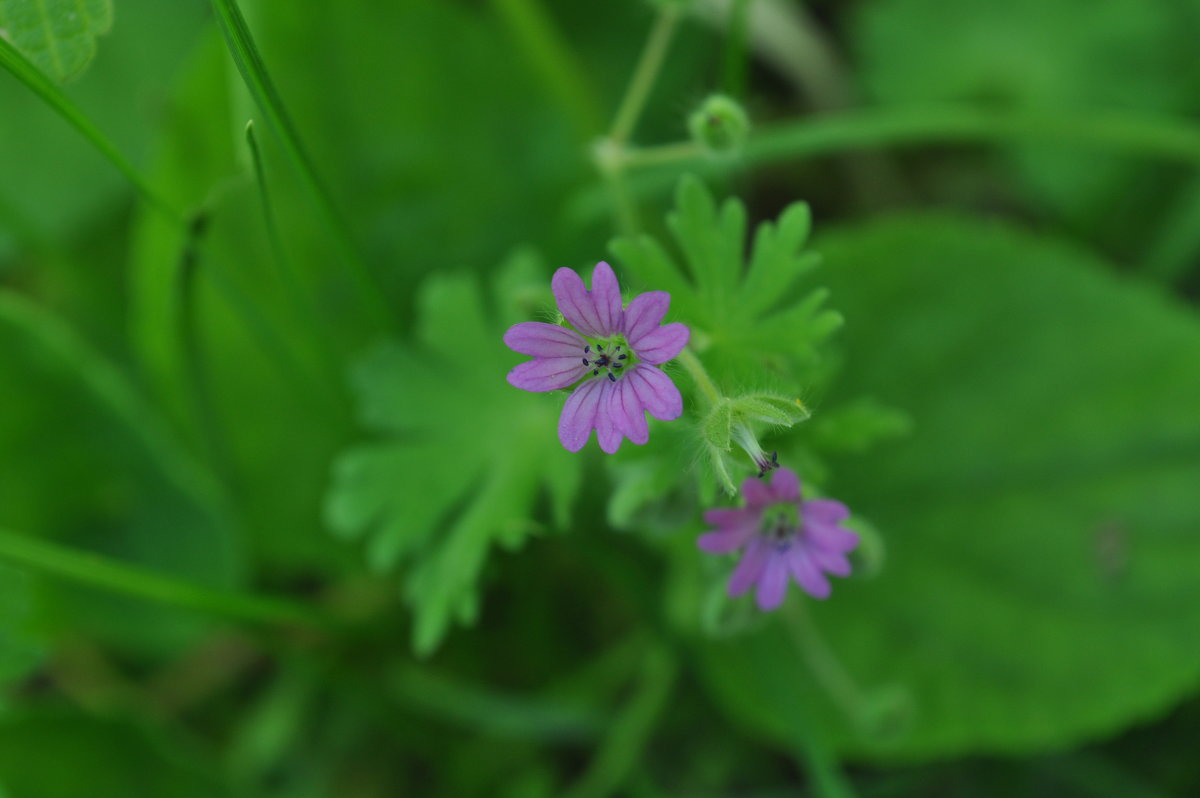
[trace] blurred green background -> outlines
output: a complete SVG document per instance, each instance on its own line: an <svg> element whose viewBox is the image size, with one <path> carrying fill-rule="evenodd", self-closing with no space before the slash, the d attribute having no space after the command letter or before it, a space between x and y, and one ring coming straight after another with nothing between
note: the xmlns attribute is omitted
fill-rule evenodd
<svg viewBox="0 0 1200 798"><path fill-rule="evenodd" d="M286 798L404 796L1186 796L1200 794L1200 319L1200 73L1197 0L612 0L373 0L273 3L225 0L0 0L0 721L0 797L252 796ZM849 504L868 542L856 573L822 604L793 593L786 611L766 617L722 595L730 565L695 549L703 508L727 503L702 461L695 412L613 457L563 451L553 433L562 397L519 394L503 378L519 358L499 342L507 324L546 318L552 269L611 260L628 291L651 289L632 237L644 233L674 253L751 251L675 187L697 174L715 198L740 197L751 229L807 201L815 230L804 251L775 259L803 279L845 323L781 328L743 317L745 348L710 353L727 386L802 395L814 417L765 441L809 483ZM744 106L754 127L738 152L707 155L688 138L687 116L718 91ZM611 142L620 108L632 109L630 141ZM677 204L690 229L665 221Z"/></svg>

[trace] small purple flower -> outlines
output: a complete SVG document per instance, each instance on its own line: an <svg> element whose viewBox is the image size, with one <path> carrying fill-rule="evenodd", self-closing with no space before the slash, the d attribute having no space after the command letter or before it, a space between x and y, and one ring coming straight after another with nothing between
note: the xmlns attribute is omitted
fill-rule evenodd
<svg viewBox="0 0 1200 798"><path fill-rule="evenodd" d="M699 537L698 546L709 553L724 553L744 548L744 553L728 584L729 595L739 596L757 582L756 600L762 610L773 610L782 604L790 576L809 594L818 599L828 598L831 588L825 572L843 577L850 575L851 565L846 555L859 544L859 535L839 525L850 515L845 505L832 499L802 500L800 484L797 474L786 468L779 468L769 484L752 477L743 482L742 491L746 499L746 507L708 510L703 519L717 528Z"/></svg>
<svg viewBox="0 0 1200 798"><path fill-rule="evenodd" d="M668 292L656 291L640 294L624 308L616 276L608 263L599 262L592 273L592 291L587 290L579 274L568 268L559 268L552 278L552 289L560 312L575 329L560 325L529 321L513 325L504 335L504 343L517 352L535 357L516 366L506 375L510 385L535 393L562 389L579 382L561 412L558 431L563 447L573 452L581 450L595 428L601 450L615 454L625 436L638 445L648 441L647 411L658 420L674 420L682 414L682 397L673 382L658 366L674 358L688 342L689 329L681 323L661 324L671 300Z"/></svg>

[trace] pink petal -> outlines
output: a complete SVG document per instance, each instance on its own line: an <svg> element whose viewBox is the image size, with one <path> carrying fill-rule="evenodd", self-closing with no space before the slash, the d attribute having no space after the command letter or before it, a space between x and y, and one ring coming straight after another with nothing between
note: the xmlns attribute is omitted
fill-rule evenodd
<svg viewBox="0 0 1200 798"><path fill-rule="evenodd" d="M584 355L583 351L588 342L575 331L560 325L537 322L523 322L510 327L503 338L505 345L519 353L541 358L572 357L580 364Z"/></svg>
<svg viewBox="0 0 1200 798"><path fill-rule="evenodd" d="M519 364L509 371L507 381L514 386L523 390L534 392L544 392L568 387L584 377L589 369L582 365L580 357L556 357L552 358L541 358Z"/></svg>
<svg viewBox="0 0 1200 798"><path fill-rule="evenodd" d="M798 476L788 468L780 468L772 475L770 490L778 502L794 502L801 499L801 488Z"/></svg>
<svg viewBox="0 0 1200 798"><path fill-rule="evenodd" d="M755 531L753 527L747 528L724 529L703 534L697 541L698 547L707 552L717 554L730 552L740 548L751 539Z"/></svg>
<svg viewBox="0 0 1200 798"><path fill-rule="evenodd" d="M583 335L591 337L606 337L600 326L600 320L593 299L585 287L582 278L570 268L564 267L557 269L552 279L552 289L558 308L572 325Z"/></svg>
<svg viewBox="0 0 1200 798"><path fill-rule="evenodd" d="M591 283L592 287L591 295L603 331L602 336L607 337L620 332L623 328L622 297L617 279L611 267L605 262L599 262L593 271Z"/></svg>
<svg viewBox="0 0 1200 798"><path fill-rule="evenodd" d="M629 381L638 401L657 419L667 421L677 419L682 413L682 398L679 391L669 377L659 369L651 365L639 364L624 375L623 381Z"/></svg>
<svg viewBox="0 0 1200 798"><path fill-rule="evenodd" d="M756 593L756 600L759 607L765 611L773 610L781 605L785 596L788 582L788 565L786 556L775 552L768 560Z"/></svg>
<svg viewBox="0 0 1200 798"><path fill-rule="evenodd" d="M806 515L804 521L804 534L813 547L828 551L843 553L853 550L859 543L859 536L854 532L838 525L817 521ZM809 503L805 503L805 512L808 507Z"/></svg>
<svg viewBox="0 0 1200 798"><path fill-rule="evenodd" d="M850 516L847 506L838 501L830 499L815 499L804 502L802 509L805 518L824 524L836 524Z"/></svg>
<svg viewBox="0 0 1200 798"><path fill-rule="evenodd" d="M578 452L586 444L592 430L595 426L598 406L601 396L600 389L606 380L592 379L579 385L567 400L560 416L558 432L561 444L569 451Z"/></svg>
<svg viewBox="0 0 1200 798"><path fill-rule="evenodd" d="M776 499L767 484L758 478L749 476L742 484L742 492L746 502L747 508L758 509L777 503Z"/></svg>
<svg viewBox="0 0 1200 798"><path fill-rule="evenodd" d="M658 365L666 362L677 356L689 340L690 332L687 326L679 322L675 322L658 328L640 338L637 343L629 342L631 347L639 359L652 365Z"/></svg>
<svg viewBox="0 0 1200 798"><path fill-rule="evenodd" d="M641 294L634 298L624 312L623 332L626 339L635 352L638 351L639 341L645 336L658 328L669 307L670 295L664 291L654 291Z"/></svg>
<svg viewBox="0 0 1200 798"><path fill-rule="evenodd" d="M815 598L822 599L827 598L831 591L830 585L827 579L812 561L802 546L794 546L787 555L787 562L793 575L804 590Z"/></svg>
<svg viewBox="0 0 1200 798"><path fill-rule="evenodd" d="M740 527L746 525L756 527L759 522L759 514L740 508L719 508L707 510L702 516L706 523L717 527L724 528Z"/></svg>
<svg viewBox="0 0 1200 798"><path fill-rule="evenodd" d="M608 380L605 375L593 381L601 384L599 391L599 400L595 418L595 424L598 442L603 452L614 455L619 449L624 436L618 426L612 410L613 397L617 390L617 384Z"/></svg>
<svg viewBox="0 0 1200 798"><path fill-rule="evenodd" d="M850 561L843 553L818 549L810 551L810 555L815 564L823 570L834 575L844 577L849 576L852 570Z"/></svg>
<svg viewBox="0 0 1200 798"><path fill-rule="evenodd" d="M647 443L649 430L645 416L645 408L639 400L631 383L625 379L621 379L615 385L609 396L609 404L608 411L615 421L617 429L630 439L634 444L641 445Z"/></svg>
<svg viewBox="0 0 1200 798"><path fill-rule="evenodd" d="M756 537L749 545L739 564L735 569L728 585L728 591L731 596L738 596L747 591L751 585L758 581L763 572L767 560L772 550L772 544Z"/></svg>

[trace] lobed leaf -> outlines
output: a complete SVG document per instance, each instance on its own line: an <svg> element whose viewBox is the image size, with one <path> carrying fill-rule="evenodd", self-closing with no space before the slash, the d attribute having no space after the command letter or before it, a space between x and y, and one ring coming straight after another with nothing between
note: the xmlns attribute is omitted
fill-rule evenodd
<svg viewBox="0 0 1200 798"><path fill-rule="evenodd" d="M113 22L112 0L0 0L0 33L43 72L60 83L80 74L95 56L97 37L108 32Z"/></svg>

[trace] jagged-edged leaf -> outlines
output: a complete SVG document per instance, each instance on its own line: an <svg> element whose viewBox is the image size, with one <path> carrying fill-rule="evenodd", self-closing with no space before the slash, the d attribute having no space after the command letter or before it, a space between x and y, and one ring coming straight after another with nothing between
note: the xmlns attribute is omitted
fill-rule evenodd
<svg viewBox="0 0 1200 798"><path fill-rule="evenodd" d="M891 733L868 737L843 711L853 694L826 695L805 667L786 613L752 641L707 647L704 657L715 688L732 715L762 735L790 745L795 727L786 713L806 712L842 750L867 755L914 758L982 751L1017 752L1067 746L1161 713L1194 687L1200 674L1200 533L1200 322L1148 286L1114 278L1108 266L1075 247L993 225L939 217L914 217L850 228L821 242L829 264L826 278L850 322L842 338L846 366L830 399L869 394L897 406L912 419L913 435L863 454L831 458L835 478L825 489L885 531L889 559L876 579L842 582L830 600L810 607L816 623L867 701L857 719L873 715L872 700L911 711ZM759 668L794 674L758 691L720 674L756 674Z"/></svg>
<svg viewBox="0 0 1200 798"><path fill-rule="evenodd" d="M95 56L97 37L109 31L113 21L113 9L111 0L0 0L0 33L45 73L57 81L64 81L81 73Z"/></svg>
<svg viewBox="0 0 1200 798"><path fill-rule="evenodd" d="M502 335L507 324L528 319L535 306L549 306L549 282L531 258L517 257L496 278L500 317L488 311L478 279L464 275L441 275L426 281L418 300L420 319L414 342L383 342L362 357L353 375L363 423L382 438L347 451L338 459L326 515L335 533L366 540L369 562L378 569L401 568L405 595L415 614L414 645L425 654L437 645L453 621L473 623L478 611L478 581L493 546L517 547L535 527L535 502L548 492L556 522L565 526L571 501L580 483L579 458L564 450L555 434L562 396L527 394L507 385L503 375L520 357L503 346Z"/></svg>
<svg viewBox="0 0 1200 798"><path fill-rule="evenodd" d="M719 207L702 183L692 175L681 180L676 197L676 208L668 217L668 223L683 258L677 261L657 240L649 236L618 239L610 245L619 260L645 287L671 292L673 315L692 326L692 345L728 391L744 380L794 379L798 368L810 367L817 359L816 347L840 324L840 315L822 307L828 293L804 282L820 258L802 249L811 227L809 210L800 202L785 209L777 221L759 224L748 260L745 254L747 223L745 206L737 199L729 199Z"/></svg>

